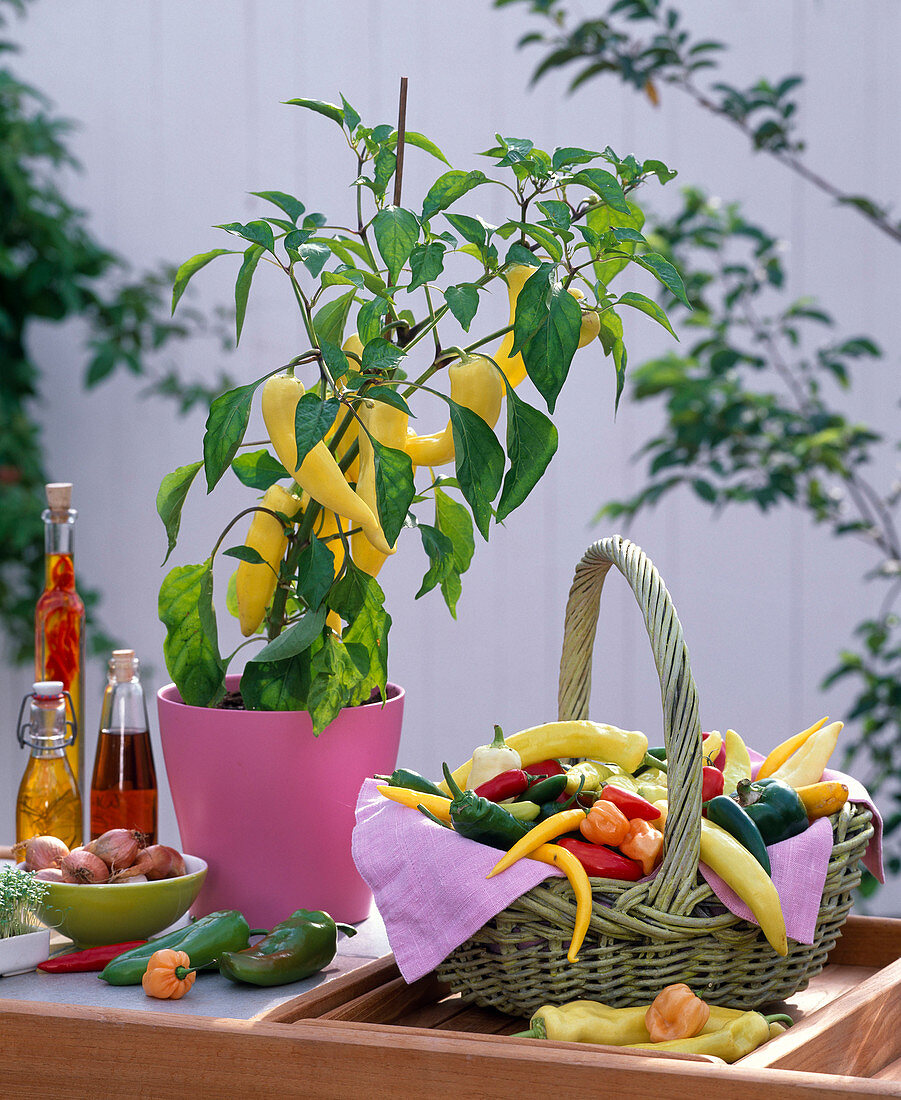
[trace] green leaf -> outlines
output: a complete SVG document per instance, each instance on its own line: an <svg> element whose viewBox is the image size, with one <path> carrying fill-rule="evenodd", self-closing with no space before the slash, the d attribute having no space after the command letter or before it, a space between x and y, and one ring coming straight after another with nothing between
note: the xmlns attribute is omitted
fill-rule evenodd
<svg viewBox="0 0 901 1100"><path fill-rule="evenodd" d="M366 586L364 603L350 625L343 631L342 640L348 646L360 646L369 665L365 669L365 677L358 686L355 701L366 701L373 687L377 687L384 698L386 694L388 650L388 635L391 624L391 617L383 608L384 596L377 584L374 589L370 586Z"/></svg>
<svg viewBox="0 0 901 1100"><path fill-rule="evenodd" d="M404 139L406 144L417 147L427 152L432 156L450 166L450 163L437 145L423 134L413 131L405 130ZM396 147L398 137L396 130L389 140L392 145Z"/></svg>
<svg viewBox="0 0 901 1100"><path fill-rule="evenodd" d="M572 176L572 182L584 185L597 194L610 206L627 216L630 212L622 187L614 175L600 168L581 169L581 171Z"/></svg>
<svg viewBox="0 0 901 1100"><path fill-rule="evenodd" d="M613 340L612 351L616 373L616 385L615 404L614 413L617 409L623 392L626 374L627 358L627 349L622 339L617 338Z"/></svg>
<svg viewBox="0 0 901 1100"><path fill-rule="evenodd" d="M165 527L168 540L168 548L163 564L167 561L176 544L180 525L182 507L192 483L203 463L197 462L179 468L163 477L156 499L157 512Z"/></svg>
<svg viewBox="0 0 901 1100"><path fill-rule="evenodd" d="M528 375L547 402L549 412L553 413L557 397L565 381L578 344L581 324L581 311L575 298L560 285L550 289L549 308L544 321L522 348L523 359Z"/></svg>
<svg viewBox="0 0 901 1100"><path fill-rule="evenodd" d="M381 197L385 192L388 183L396 170L397 158L389 149L383 147L378 150L374 159L374 183L375 193Z"/></svg>
<svg viewBox="0 0 901 1100"><path fill-rule="evenodd" d="M299 246L296 251L299 258L314 279L318 277L326 263L331 257L331 251L326 246L311 242L307 242Z"/></svg>
<svg viewBox="0 0 901 1100"><path fill-rule="evenodd" d="M558 261L562 259L562 245L552 231L543 226L524 222L511 222L507 225L512 225L522 230L525 235L533 239L548 252L552 259Z"/></svg>
<svg viewBox="0 0 901 1100"><path fill-rule="evenodd" d="M538 207L553 224L556 229L569 230L571 223L571 212L567 203L556 200L546 200L537 203Z"/></svg>
<svg viewBox="0 0 901 1100"><path fill-rule="evenodd" d="M320 635L325 624L326 612L324 606L303 615L299 620L288 627L250 659L250 663L270 662L278 662L295 657L309 648L315 639Z"/></svg>
<svg viewBox="0 0 901 1100"><path fill-rule="evenodd" d="M465 283L449 287L444 291L444 297L450 310L463 329L468 332L472 320L478 309L478 289L473 283Z"/></svg>
<svg viewBox="0 0 901 1100"><path fill-rule="evenodd" d="M236 456L232 462L232 469L240 481L246 486L260 490L265 490L275 483L289 476L288 472L276 458L267 449L263 449L251 452L245 452Z"/></svg>
<svg viewBox="0 0 901 1100"><path fill-rule="evenodd" d="M606 235L613 228L630 228L640 232L644 224L645 216L641 208L632 203L628 203L629 211L627 215L614 212L608 205L599 205L589 210L586 216L587 225L598 240ZM605 286L621 271L627 266L635 252L635 243L625 243L618 251L624 254L599 261L593 265L597 279Z"/></svg>
<svg viewBox="0 0 901 1100"><path fill-rule="evenodd" d="M471 508L476 525L487 542L492 511L491 504L499 492L503 476L505 461L504 451L492 430L482 418L466 407L450 401L449 406L456 460L456 474L461 491Z"/></svg>
<svg viewBox="0 0 901 1100"><path fill-rule="evenodd" d="M443 272L445 245L440 242L434 241L427 244L417 244L412 250L409 258L412 275L411 284L407 287L408 292L412 292L419 287L436 279Z"/></svg>
<svg viewBox="0 0 901 1100"><path fill-rule="evenodd" d="M228 391L214 399L207 418L203 443L204 465L208 494L213 489L233 460L242 441L248 424L252 400L259 381Z"/></svg>
<svg viewBox="0 0 901 1100"><path fill-rule="evenodd" d="M276 662L247 662L241 677L240 687L243 701L247 710L284 711L306 710L310 681L310 660L308 650L292 658Z"/></svg>
<svg viewBox="0 0 901 1100"><path fill-rule="evenodd" d="M267 564L266 561L259 552L251 547L242 544L222 551L223 556L231 557L250 564Z"/></svg>
<svg viewBox="0 0 901 1100"><path fill-rule="evenodd" d="M534 408L518 397L514 390L507 385L507 420L506 443L510 466L505 477L502 491L497 510L497 521L501 522L524 501L543 475L557 448L558 434L553 422L539 410Z"/></svg>
<svg viewBox="0 0 901 1100"><path fill-rule="evenodd" d="M349 370L349 362L347 356L340 347L320 337L320 350L324 362L333 380L340 379Z"/></svg>
<svg viewBox="0 0 901 1100"><path fill-rule="evenodd" d="M322 646L311 656L311 682L307 700L307 708L312 720L314 736L319 736L351 700L363 676L344 642L330 633L324 638Z"/></svg>
<svg viewBox="0 0 901 1100"><path fill-rule="evenodd" d="M611 307L599 313L600 328L599 337L604 348L605 355L612 355L615 340L623 340L623 324L621 319Z"/></svg>
<svg viewBox="0 0 901 1100"><path fill-rule="evenodd" d="M524 284L517 299L514 320L512 354L518 353L528 341L546 322L548 311L547 299L550 281L554 268L552 264L542 263Z"/></svg>
<svg viewBox="0 0 901 1100"><path fill-rule="evenodd" d="M708 503L714 503L718 497L715 489L708 481L698 478L691 481L692 487L697 495L703 500Z"/></svg>
<svg viewBox="0 0 901 1100"><path fill-rule="evenodd" d="M335 557L331 544L314 537L300 552L298 556L296 592L299 598L312 608L320 607L334 580L335 571L334 567ZM340 545L340 535L337 541Z"/></svg>
<svg viewBox="0 0 901 1100"><path fill-rule="evenodd" d="M413 413L404 397L392 386L380 385L373 385L366 390L366 397L387 404L415 418L415 414Z"/></svg>
<svg viewBox="0 0 901 1100"><path fill-rule="evenodd" d="M272 203L281 209L291 220L295 225L298 219L305 213L305 205L293 196L280 191L263 191L250 193Z"/></svg>
<svg viewBox="0 0 901 1100"><path fill-rule="evenodd" d="M627 292L618 299L617 305L628 305L644 313L661 325L678 340L678 337L671 326L667 314L659 304L639 292Z"/></svg>
<svg viewBox="0 0 901 1100"><path fill-rule="evenodd" d="M339 347L343 339L344 329L355 292L350 291L345 294L322 306L313 317L313 326L320 343L324 341Z"/></svg>
<svg viewBox="0 0 901 1100"><path fill-rule="evenodd" d="M589 151L579 148L566 147L564 148L556 148L552 156L552 166L555 171L572 164L576 164L587 163L596 158L601 153Z"/></svg>
<svg viewBox="0 0 901 1100"><path fill-rule="evenodd" d="M351 135L355 131L361 120L360 116L356 110L351 106L342 93L341 98L343 109L343 122Z"/></svg>
<svg viewBox="0 0 901 1100"><path fill-rule="evenodd" d="M359 337L364 346L376 339L380 339L383 326L382 318L388 310L389 304L384 298L376 298L363 303L358 312L356 324Z"/></svg>
<svg viewBox="0 0 901 1100"><path fill-rule="evenodd" d="M448 577L453 570L454 565L452 540L437 528L420 522L417 526L421 537L423 548L429 559L429 567L414 598L419 599L437 586Z"/></svg>
<svg viewBox="0 0 901 1100"><path fill-rule="evenodd" d="M389 283L395 284L400 273L419 237L420 227L415 215L401 207L387 206L380 210L375 216L372 224L380 254L388 269Z"/></svg>
<svg viewBox="0 0 901 1100"><path fill-rule="evenodd" d="M373 438L371 442L374 453L374 469L378 517L388 544L393 546L403 525L415 494L412 462L409 454L404 451L390 448Z"/></svg>
<svg viewBox="0 0 901 1100"><path fill-rule="evenodd" d="M212 558L202 563L176 567L167 574L160 588L158 605L159 617L167 631L164 648L166 666L185 704L209 708L225 696L224 666L219 653L215 614L212 603Z"/></svg>
<svg viewBox="0 0 901 1100"><path fill-rule="evenodd" d="M466 215L446 213L445 218L458 233L466 240L480 247L486 244L489 230L483 220Z"/></svg>
<svg viewBox="0 0 901 1100"><path fill-rule="evenodd" d="M341 579L335 582L330 595L329 606L334 610L348 623L352 623L368 603L374 602L381 606L384 602L384 595L377 581L361 570L349 561L345 572Z"/></svg>
<svg viewBox="0 0 901 1100"><path fill-rule="evenodd" d="M322 441L336 419L341 404L336 398L322 399L313 391L304 394L298 402L295 411L295 432L297 447L297 462L298 468L312 449Z"/></svg>
<svg viewBox="0 0 901 1100"><path fill-rule="evenodd" d="M261 245L252 245L244 252L244 258L235 283L236 327L236 345L239 343L245 316L248 297L254 273L264 250Z"/></svg>
<svg viewBox="0 0 901 1100"><path fill-rule="evenodd" d="M431 187L424 200L421 217L423 221L428 221L436 214L449 208L452 204L469 191L489 180L481 171L466 172L458 170L452 170L439 177Z"/></svg>
<svg viewBox="0 0 901 1100"><path fill-rule="evenodd" d="M453 568L441 582L441 590L447 606L452 616L456 618L456 605L462 590L460 578L469 568L475 551L474 531L472 518L468 510L460 503L436 486L434 491L436 511L435 523L440 532L451 539L453 550Z"/></svg>
<svg viewBox="0 0 901 1100"><path fill-rule="evenodd" d="M193 275L217 257L224 255L240 254L235 250L229 249L215 249L205 253L196 255L181 264L177 270L173 286L171 310L173 314L178 303Z"/></svg>
<svg viewBox="0 0 901 1100"><path fill-rule="evenodd" d="M284 102L287 105L296 105L310 110L320 114L336 122L339 126L343 126L345 117L342 109L333 104L326 102L312 99L300 98L296 98Z"/></svg>
<svg viewBox="0 0 901 1100"><path fill-rule="evenodd" d="M271 226L265 220L255 220L245 224L236 222L214 226L229 233L240 237L252 243L257 244L269 252L274 252L274 238Z"/></svg>
<svg viewBox="0 0 901 1100"><path fill-rule="evenodd" d="M656 253L635 254L633 261L649 271L684 305L691 309L691 304L689 300L681 277L673 265L662 256Z"/></svg>
<svg viewBox="0 0 901 1100"><path fill-rule="evenodd" d="M405 356L405 351L379 335L365 342L362 357L362 366L364 371L375 372L391 372Z"/></svg>

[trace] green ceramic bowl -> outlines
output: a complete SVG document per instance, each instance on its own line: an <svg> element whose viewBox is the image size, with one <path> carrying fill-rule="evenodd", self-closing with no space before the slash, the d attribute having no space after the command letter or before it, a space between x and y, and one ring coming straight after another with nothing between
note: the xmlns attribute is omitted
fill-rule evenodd
<svg viewBox="0 0 901 1100"><path fill-rule="evenodd" d="M202 859L185 854L186 875L175 878L133 884L95 885L51 883L40 916L43 923L71 939L80 947L94 946L149 938L167 928L185 914L196 899L206 877L207 865Z"/></svg>

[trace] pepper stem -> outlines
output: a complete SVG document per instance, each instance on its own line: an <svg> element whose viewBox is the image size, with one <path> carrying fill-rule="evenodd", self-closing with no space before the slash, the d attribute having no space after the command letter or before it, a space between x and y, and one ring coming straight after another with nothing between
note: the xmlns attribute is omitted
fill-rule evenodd
<svg viewBox="0 0 901 1100"><path fill-rule="evenodd" d="M788 1014L772 1014L768 1015L765 1015L764 1018L768 1024L773 1023L778 1023L783 1024L787 1027L791 1027L794 1023L794 1021Z"/></svg>
<svg viewBox="0 0 901 1100"><path fill-rule="evenodd" d="M505 743L503 731L501 726L495 723L494 728L495 734L492 742L491 743L491 747L496 748L504 747Z"/></svg>
<svg viewBox="0 0 901 1100"><path fill-rule="evenodd" d="M449 768L446 762L442 762L442 767L445 780L454 799L463 797L464 793L459 786ZM501 727L495 727L499 729Z"/></svg>
<svg viewBox="0 0 901 1100"><path fill-rule="evenodd" d="M196 968L191 968L178 965L174 970L174 974L177 980L181 981L185 980L187 976L196 972Z"/></svg>
<svg viewBox="0 0 901 1100"><path fill-rule="evenodd" d="M547 1039L547 1033L544 1018L538 1017L531 1020L531 1026L529 1030L512 1034L510 1038L530 1038Z"/></svg>
<svg viewBox="0 0 901 1100"><path fill-rule="evenodd" d="M352 925L336 922L336 929L345 935L351 937L357 934L357 928Z"/></svg>

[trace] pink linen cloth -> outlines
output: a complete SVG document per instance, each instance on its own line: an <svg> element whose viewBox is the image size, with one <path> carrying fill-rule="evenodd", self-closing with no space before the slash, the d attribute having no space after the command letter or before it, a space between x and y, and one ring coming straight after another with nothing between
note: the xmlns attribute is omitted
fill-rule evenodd
<svg viewBox="0 0 901 1100"><path fill-rule="evenodd" d="M449 954L510 903L546 878L563 874L555 868L526 858L488 881L485 877L502 854L497 850L464 838L378 793L376 780L365 780L358 799L352 849L358 871L371 888L401 975L410 983L432 970ZM829 821L816 821L805 833L770 847L773 878L782 902L788 936L800 943L811 943L833 840ZM854 800L866 802L873 813L876 831L864 862L881 882L881 820L862 785L841 773L826 772L823 778L838 778L849 786ZM757 923L743 901L702 862L699 870L722 903L738 917ZM763 757L752 753L752 761L758 766Z"/></svg>

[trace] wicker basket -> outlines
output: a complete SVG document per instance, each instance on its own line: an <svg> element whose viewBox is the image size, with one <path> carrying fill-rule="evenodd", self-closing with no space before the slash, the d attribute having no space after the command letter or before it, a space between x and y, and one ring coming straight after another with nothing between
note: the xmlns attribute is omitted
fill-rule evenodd
<svg viewBox="0 0 901 1100"><path fill-rule="evenodd" d="M642 549L616 535L591 545L576 570L566 610L558 705L560 719L588 718L592 652L602 588L611 565L616 565L628 581L642 610L660 680L668 763L669 811L663 860L654 879L636 884L593 878L593 908L588 933L575 964L566 961L575 916L575 899L566 879L552 878L527 892L451 953L438 968L438 977L472 1002L525 1017L542 1005L589 997L617 1007L648 1003L665 983L685 982L709 1003L751 1008L785 998L802 989L820 971L848 913L861 874L859 864L873 833L870 811L851 803L832 818L834 842L812 946L789 941L789 955L780 958L757 927L726 911L698 871L701 825L702 742L697 694L678 617L656 569Z"/></svg>

